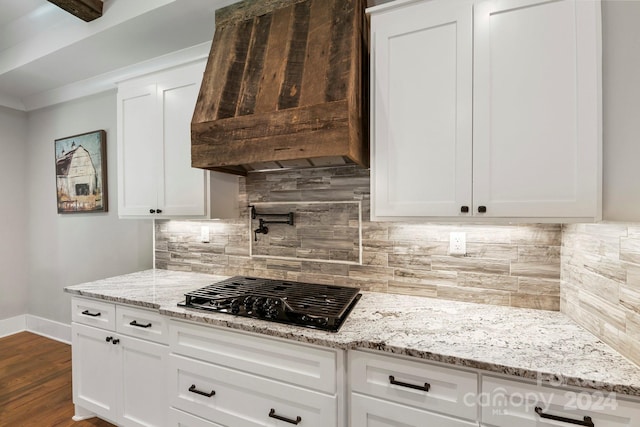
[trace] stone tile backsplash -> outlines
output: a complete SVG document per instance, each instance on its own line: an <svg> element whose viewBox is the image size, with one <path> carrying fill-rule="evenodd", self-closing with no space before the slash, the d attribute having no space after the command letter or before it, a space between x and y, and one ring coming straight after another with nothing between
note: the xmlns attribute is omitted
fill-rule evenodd
<svg viewBox="0 0 640 427"><path fill-rule="evenodd" d="M370 222L369 171L353 167L343 167L248 174L247 178L240 178L241 192L239 199L241 217L236 220L214 221L156 221L156 268L193 271L227 275L247 275L359 287L366 290L520 307L554 310L560 309L560 255L562 232L560 224L509 225L501 226L452 224L448 225L419 222ZM248 205L253 203L294 202L336 202L361 202L361 219L362 265L347 264L354 260L355 223L354 212L343 207L334 207L337 218L331 218L331 208L315 212L291 229L281 229L275 226L268 239L259 241L253 252L263 256L250 257L255 221L250 226ZM448 256L449 233L453 231L465 231L467 240L467 256ZM199 243L201 225L210 226L210 243Z"/></svg>
<svg viewBox="0 0 640 427"><path fill-rule="evenodd" d="M360 263L362 256L361 221L361 203L357 201L343 202L337 201L317 202L267 203L251 203L255 206L256 218L252 220L250 230L260 230L260 219L265 220L266 234L254 232L254 238L250 240L251 257L279 258L296 260L300 259L353 264ZM288 221L288 217L280 216L288 213L293 214L294 226L287 224L269 223L269 221L281 222Z"/></svg>
<svg viewBox="0 0 640 427"><path fill-rule="evenodd" d="M622 224L605 223L601 224L583 224L565 225L563 231L562 262L561 311L634 362L640 365L640 224Z"/></svg>

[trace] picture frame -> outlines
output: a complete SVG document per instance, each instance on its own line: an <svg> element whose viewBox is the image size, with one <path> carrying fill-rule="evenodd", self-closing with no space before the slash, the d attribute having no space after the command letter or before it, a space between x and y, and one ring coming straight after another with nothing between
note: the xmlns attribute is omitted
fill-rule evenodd
<svg viewBox="0 0 640 427"><path fill-rule="evenodd" d="M58 214L79 213L108 212L107 170L106 155L106 132L102 129L55 140L56 182L57 208Z"/></svg>

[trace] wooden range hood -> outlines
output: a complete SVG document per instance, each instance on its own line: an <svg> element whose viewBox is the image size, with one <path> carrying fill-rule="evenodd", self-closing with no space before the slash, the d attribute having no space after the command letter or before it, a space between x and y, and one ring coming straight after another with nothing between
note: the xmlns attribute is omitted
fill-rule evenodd
<svg viewBox="0 0 640 427"><path fill-rule="evenodd" d="M216 31L191 126L193 167L244 175L249 171L295 167L312 167L354 164L368 166L369 150L363 114L364 77L366 73L364 55L364 0L249 0L216 11Z"/></svg>

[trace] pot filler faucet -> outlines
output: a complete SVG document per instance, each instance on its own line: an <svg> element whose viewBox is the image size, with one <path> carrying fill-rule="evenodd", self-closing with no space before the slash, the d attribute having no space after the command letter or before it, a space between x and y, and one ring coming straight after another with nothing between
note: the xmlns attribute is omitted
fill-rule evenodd
<svg viewBox="0 0 640 427"><path fill-rule="evenodd" d="M255 206L251 206L251 215L252 219L259 219L259 224L258 228L254 230L254 238L256 242L258 234L268 234L269 230L266 224L286 224L292 226L294 225L294 213L292 212L282 214L272 213L256 213ZM261 217L287 217L287 220L267 220Z"/></svg>

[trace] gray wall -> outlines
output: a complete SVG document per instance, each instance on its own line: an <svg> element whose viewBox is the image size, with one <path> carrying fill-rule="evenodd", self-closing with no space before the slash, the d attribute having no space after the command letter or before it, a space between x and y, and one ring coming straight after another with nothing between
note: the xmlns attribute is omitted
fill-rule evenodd
<svg viewBox="0 0 640 427"><path fill-rule="evenodd" d="M602 4L603 30L603 139L604 150L603 219L610 221L640 221L640 24L640 1L604 0Z"/></svg>
<svg viewBox="0 0 640 427"><path fill-rule="evenodd" d="M70 297L62 292L65 286L145 269L152 267L152 222L148 220L119 220L117 214L116 123L116 92L112 91L29 113L28 118L27 181L29 238L28 313L34 315L66 323L70 323ZM103 128L107 134L107 157L109 212L105 213L58 215L57 210L55 177L54 140Z"/></svg>
<svg viewBox="0 0 640 427"><path fill-rule="evenodd" d="M0 247L0 320L23 314L26 310L27 292L27 248L26 244L27 226L27 193L28 187L26 170L26 157L27 117L25 113L20 112L6 108L0 106L0 236L2 240Z"/></svg>

